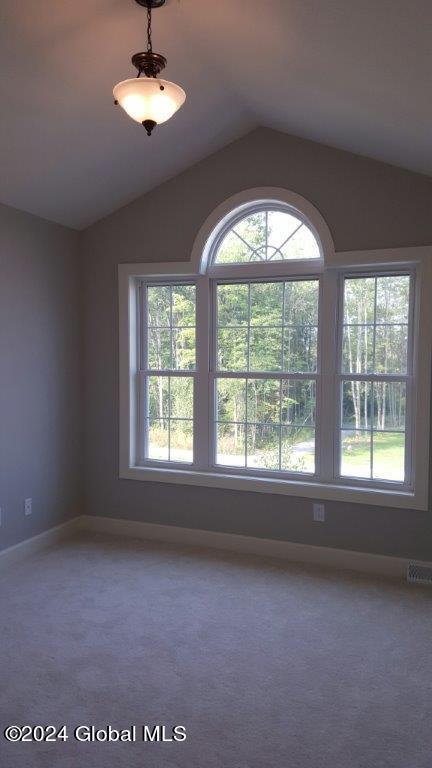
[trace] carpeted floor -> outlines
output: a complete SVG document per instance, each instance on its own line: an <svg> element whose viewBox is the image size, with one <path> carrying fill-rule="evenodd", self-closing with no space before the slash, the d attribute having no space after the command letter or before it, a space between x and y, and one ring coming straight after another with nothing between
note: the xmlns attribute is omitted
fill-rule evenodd
<svg viewBox="0 0 432 768"><path fill-rule="evenodd" d="M1 618L0 763L3 768L347 768L430 768L432 751L432 590L329 571L318 571L245 556L89 536L70 540L14 568L0 579L0 614ZM175 724L187 727L186 742L142 743L138 728L136 743L79 743L72 736L76 725L93 725L98 727L165 724L167 737ZM6 725L68 725L68 742L8 744L2 736Z"/></svg>

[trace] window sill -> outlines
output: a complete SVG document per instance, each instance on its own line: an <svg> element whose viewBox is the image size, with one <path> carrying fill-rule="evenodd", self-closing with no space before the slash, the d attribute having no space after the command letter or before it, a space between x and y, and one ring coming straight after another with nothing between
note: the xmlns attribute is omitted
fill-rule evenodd
<svg viewBox="0 0 432 768"><path fill-rule="evenodd" d="M194 470L160 469L152 467L131 466L120 470L120 479L124 479L210 487L317 499L419 510L424 511L428 509L427 499L420 498L418 494L411 492L343 485L332 483L319 483L312 481L283 480L271 478L243 476Z"/></svg>

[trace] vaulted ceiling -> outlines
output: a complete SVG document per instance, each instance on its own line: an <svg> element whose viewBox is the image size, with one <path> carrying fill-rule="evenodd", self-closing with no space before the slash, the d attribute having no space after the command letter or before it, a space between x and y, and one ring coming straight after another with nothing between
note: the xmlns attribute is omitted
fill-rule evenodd
<svg viewBox="0 0 432 768"><path fill-rule="evenodd" d="M2 0L0 7L0 201L78 229L102 217L258 125L265 125L431 175L432 171L432 58L431 53L432 3L428 0L192 0L167 0L165 7L154 12L153 31L154 49L168 56L166 77L182 85L188 94L185 106L171 121L157 129L151 138L119 108L112 106L112 86L120 80L134 75L129 56L145 46L145 10L130 0Z"/></svg>

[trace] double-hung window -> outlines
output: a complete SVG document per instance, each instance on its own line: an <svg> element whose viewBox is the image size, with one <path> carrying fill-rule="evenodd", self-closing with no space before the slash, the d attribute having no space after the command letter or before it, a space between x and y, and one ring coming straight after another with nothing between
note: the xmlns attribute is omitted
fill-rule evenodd
<svg viewBox="0 0 432 768"><path fill-rule="evenodd" d="M412 306L414 299L414 276L410 273L399 272L392 274L371 274L363 276L345 276L341 282L341 320L339 329L341 337L340 376L341 419L339 440L340 476L363 478L367 480L386 481L408 485L411 481L411 459L410 432L407 428L407 417L412 423L412 380L413 366L412 343Z"/></svg>
<svg viewBox="0 0 432 768"><path fill-rule="evenodd" d="M121 265L120 273L121 476L330 498L422 507L426 504L428 435L428 403L421 398L429 397L430 325L420 338L418 331L431 312L425 299L430 270L424 248L387 252L335 254L321 236L319 216L313 221L291 203L273 199L254 201L226 213L204 240L203 259L199 264Z"/></svg>
<svg viewBox="0 0 432 768"><path fill-rule="evenodd" d="M186 283L153 284L147 285L143 283L140 290L141 309L140 322L142 343L140 351L142 376L141 380L140 437L141 455L143 461L193 463L194 414L193 409L196 369L196 288L194 284Z"/></svg>
<svg viewBox="0 0 432 768"><path fill-rule="evenodd" d="M286 473L315 474L316 441L315 436L317 383L319 378L318 347L319 278L238 282L215 281L213 288L214 322L213 371L209 385L215 432L215 465L223 467L237 467L274 473L282 476Z"/></svg>

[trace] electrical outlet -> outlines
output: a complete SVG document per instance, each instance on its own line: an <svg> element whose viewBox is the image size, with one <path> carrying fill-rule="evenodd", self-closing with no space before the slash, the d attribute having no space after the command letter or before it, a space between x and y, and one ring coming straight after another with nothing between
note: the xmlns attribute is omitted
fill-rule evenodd
<svg viewBox="0 0 432 768"><path fill-rule="evenodd" d="M32 514L32 498L26 498L24 501L24 513L27 517L28 516Z"/></svg>
<svg viewBox="0 0 432 768"><path fill-rule="evenodd" d="M316 503L317 504L313 504L313 520L319 522L325 522L325 505Z"/></svg>

